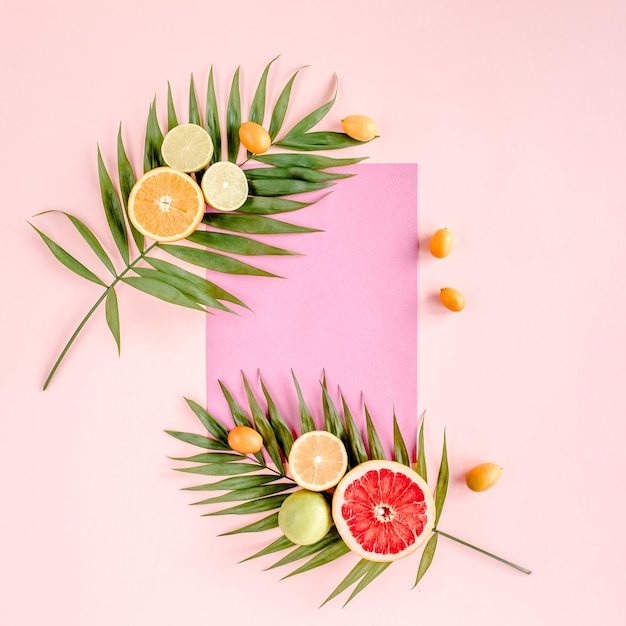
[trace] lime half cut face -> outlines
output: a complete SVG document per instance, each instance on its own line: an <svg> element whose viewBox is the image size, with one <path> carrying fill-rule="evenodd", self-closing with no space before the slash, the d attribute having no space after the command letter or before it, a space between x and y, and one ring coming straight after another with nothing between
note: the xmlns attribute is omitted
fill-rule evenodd
<svg viewBox="0 0 626 626"><path fill-rule="evenodd" d="M233 163L226 161L220 161L209 167L202 178L201 186L206 202L215 209L222 211L233 211L241 207L248 197L248 183L245 174L242 169Z"/></svg>
<svg viewBox="0 0 626 626"><path fill-rule="evenodd" d="M187 173L196 172L206 167L210 161L214 150L212 139L206 130L195 124L186 124L175 127L167 133L163 141L161 152L163 158L168 166Z"/></svg>

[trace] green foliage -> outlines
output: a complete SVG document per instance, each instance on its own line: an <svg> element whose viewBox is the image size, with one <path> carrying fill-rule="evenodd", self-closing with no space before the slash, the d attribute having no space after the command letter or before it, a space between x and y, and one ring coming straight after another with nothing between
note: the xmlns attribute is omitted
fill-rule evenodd
<svg viewBox="0 0 626 626"><path fill-rule="evenodd" d="M334 149L359 144L342 133L308 132L325 117L335 102L338 84L336 77L334 95L330 100L306 115L278 140L291 98L292 88L300 69L292 75L271 108L270 131L274 149L291 147L294 151L260 155L247 155L266 167L246 168L250 194L244 205L232 215L207 211L202 227L178 245L146 244L145 239L128 220L128 199L137 179L125 147L120 126L117 137L117 166L109 170L98 147L97 164L103 212L109 232L119 255L119 260L111 257L99 238L77 217L64 213L102 266L114 277L108 282L39 229L32 226L57 260L76 275L103 288L103 292L72 335L54 364L44 384L46 388L84 325L101 304L105 304L106 321L119 353L121 345L118 299L120 283L163 301L204 312L218 311L233 312L223 302L247 308L244 302L207 279L160 258L158 252L166 253L181 261L212 272L272 277L277 276L229 255L263 256L268 255L292 255L297 253L240 235L291 234L317 232L314 228L295 225L274 219L271 215L300 210L320 200L327 194L321 192L341 179L353 175L345 173L328 173L326 169L358 163L363 157L336 159L314 154L299 154L303 151ZM213 163L222 159L222 142L225 138L227 159L236 163L240 153L239 127L242 121L240 82L241 68L237 68L231 82L223 129L216 95L214 74L212 66L208 76L204 115L204 125L214 143ZM143 154L143 173L165 164L160 153L164 137L155 95L148 109ZM268 110L267 82L274 59L265 66L257 85L248 115L249 119L262 124ZM188 89L189 98L188 117L191 124L203 125L195 81L191 74ZM175 107L171 84L167 82L167 132L180 123ZM316 198L302 202L286 196L319 192ZM201 170L194 175L199 183L203 174ZM117 173L116 181L110 173Z"/></svg>
<svg viewBox="0 0 626 626"><path fill-rule="evenodd" d="M211 510L205 516L271 513L261 519L230 531L225 535L272 531L277 527L278 510L290 491L298 487L283 469L297 433L293 433L278 411L276 403L264 381L259 379L265 402L261 403L248 378L242 372L242 381L247 403L243 407L223 382L219 383L229 409L229 421L234 425L245 425L256 429L263 438L264 449L255 455L245 455L234 452L225 445L230 426L211 415L195 401L185 399L210 436L168 431L173 437L209 451L174 460L195 465L175 469L184 473L217 477L216 481L185 488L185 490L221 492L193 503L194 505L214 507L224 503L238 503ZM339 436L346 445L350 468L368 460L387 458L368 408L364 404L365 430L361 432L340 391L341 405L335 404L324 375L321 381L320 410L324 417L324 429ZM351 552L333 526L324 538L311 546L297 546L281 535L273 536L265 547L243 560L247 561L279 553L284 554L267 568L272 569L300 562L286 577L295 576L330 563ZM348 603L388 568L392 562L378 563L362 559L328 597L325 603L352 587ZM303 433L316 429L311 412L304 399L299 382L292 371L293 383L299 406L298 432ZM394 413L394 459L409 466L411 458ZM437 514L441 511L446 493L448 471L446 449L444 445L441 470L435 497ZM417 582L422 577L432 561L437 540L436 533L428 541L419 566Z"/></svg>

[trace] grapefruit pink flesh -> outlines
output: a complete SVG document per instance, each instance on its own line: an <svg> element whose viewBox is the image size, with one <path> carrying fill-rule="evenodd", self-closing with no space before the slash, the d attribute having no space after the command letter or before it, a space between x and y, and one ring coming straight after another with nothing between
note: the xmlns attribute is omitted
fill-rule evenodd
<svg viewBox="0 0 626 626"><path fill-rule="evenodd" d="M349 547L354 551L371 560L384 561L396 560L417 550L429 536L434 517L434 503L427 485L414 471L398 463L390 461L369 461L357 467L346 475L337 488L333 503L333 513L338 530Z"/></svg>

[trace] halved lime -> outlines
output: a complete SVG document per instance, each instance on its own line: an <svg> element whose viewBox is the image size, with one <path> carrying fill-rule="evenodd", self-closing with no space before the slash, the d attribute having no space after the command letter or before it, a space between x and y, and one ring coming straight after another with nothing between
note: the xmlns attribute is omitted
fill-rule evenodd
<svg viewBox="0 0 626 626"><path fill-rule="evenodd" d="M248 195L248 182L242 169L232 162L220 161L209 167L202 178L201 186L206 202L212 207L221 211L234 211L243 205Z"/></svg>
<svg viewBox="0 0 626 626"><path fill-rule="evenodd" d="M212 139L206 130L195 124L186 124L175 127L167 133L163 141L161 151L162 157L168 166L184 172L195 172L201 170L209 164L214 149Z"/></svg>

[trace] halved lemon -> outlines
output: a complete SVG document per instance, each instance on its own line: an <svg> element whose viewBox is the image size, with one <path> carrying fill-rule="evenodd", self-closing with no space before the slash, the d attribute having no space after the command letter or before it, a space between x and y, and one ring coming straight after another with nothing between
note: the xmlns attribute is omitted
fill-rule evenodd
<svg viewBox="0 0 626 626"><path fill-rule="evenodd" d="M248 183L245 174L242 169L232 162L220 161L209 167L202 178L202 190L207 203L212 207L221 211L234 211L243 205L248 196Z"/></svg>
<svg viewBox="0 0 626 626"><path fill-rule="evenodd" d="M188 175L176 169L168 167L159 167L145 173L136 183L130 193L128 201L128 212L130 220L137 230L152 240L168 242L183 239L195 231L201 222L205 211L205 205L202 192L198 184Z"/></svg>
<svg viewBox="0 0 626 626"><path fill-rule="evenodd" d="M348 461L346 449L342 441L330 432L321 430L307 432L296 439L293 444L289 456L289 470L292 477L297 484L305 489L318 492L326 490L336 485L346 472Z"/></svg>
<svg viewBox="0 0 626 626"><path fill-rule="evenodd" d="M208 165L213 154L214 147L211 137L205 129L195 124L184 124L175 127L166 134L161 147L161 153L166 165L184 172L197 172Z"/></svg>

